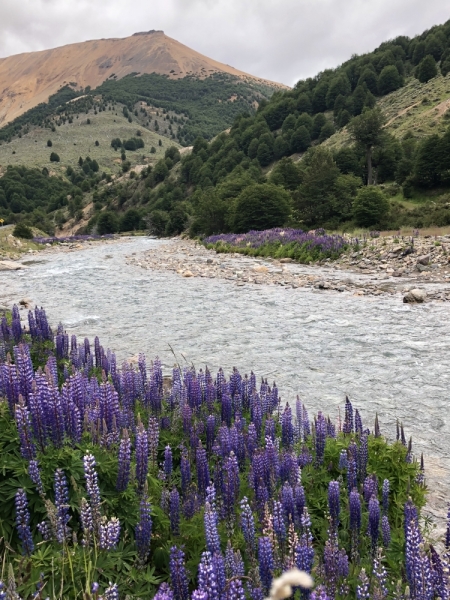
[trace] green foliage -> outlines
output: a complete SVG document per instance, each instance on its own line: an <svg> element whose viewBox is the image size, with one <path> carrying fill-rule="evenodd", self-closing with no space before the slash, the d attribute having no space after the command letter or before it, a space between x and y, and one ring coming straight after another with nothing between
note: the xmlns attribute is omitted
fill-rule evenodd
<svg viewBox="0 0 450 600"><path fill-rule="evenodd" d="M60 158L58 154L54 152L53 151L50 155L50 162L60 162Z"/></svg>
<svg viewBox="0 0 450 600"><path fill-rule="evenodd" d="M13 231L13 236L20 238L27 239L31 239L34 237L31 229L26 225L22 222L18 222Z"/></svg>
<svg viewBox="0 0 450 600"><path fill-rule="evenodd" d="M381 220L385 217L389 210L389 202L381 191L377 188L373 186L368 186L359 190L353 204L353 213L357 224L363 227L370 227L379 224Z"/></svg>
<svg viewBox="0 0 450 600"><path fill-rule="evenodd" d="M435 60L432 55L428 54L420 63L417 68L416 75L421 83L425 83L436 76L438 72Z"/></svg>
<svg viewBox="0 0 450 600"><path fill-rule="evenodd" d="M403 86L403 80L397 69L396 65L389 65L384 67L379 76L378 83L378 87L380 94L385 95L398 89Z"/></svg>
<svg viewBox="0 0 450 600"><path fill-rule="evenodd" d="M291 198L289 193L272 184L255 184L244 189L242 193L238 196L236 203L236 210L234 222L234 230L237 232L246 232L250 230L263 230L285 225L291 210Z"/></svg>
<svg viewBox="0 0 450 600"><path fill-rule="evenodd" d="M97 231L99 235L114 233L118 231L119 227L119 223L117 215L111 211L103 211L99 216L97 222Z"/></svg>

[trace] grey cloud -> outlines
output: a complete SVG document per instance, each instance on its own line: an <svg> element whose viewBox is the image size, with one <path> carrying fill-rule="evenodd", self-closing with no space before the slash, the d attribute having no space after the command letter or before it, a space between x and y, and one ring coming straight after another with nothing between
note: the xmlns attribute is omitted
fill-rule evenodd
<svg viewBox="0 0 450 600"><path fill-rule="evenodd" d="M443 0L371 0L245 0L136 0L131 6L120 0L43 0L3 0L0 4L0 56L42 49L95 38L124 37L138 31L162 28L169 36L210 57L255 75L292 85L299 79L314 75L323 69L336 66L355 53L359 54L372 50L383 41L399 35L413 35L444 21L450 16Z"/></svg>

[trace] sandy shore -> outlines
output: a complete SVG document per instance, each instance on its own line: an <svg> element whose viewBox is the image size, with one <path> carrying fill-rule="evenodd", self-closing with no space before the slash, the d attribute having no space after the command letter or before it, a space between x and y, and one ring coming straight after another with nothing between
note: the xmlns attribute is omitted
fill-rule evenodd
<svg viewBox="0 0 450 600"><path fill-rule="evenodd" d="M192 240L176 238L142 253L134 253L127 258L128 263L146 269L174 272L183 277L216 278L226 280L238 286L255 285L275 285L292 289L307 288L336 293L345 293L360 296L398 295L401 301L411 290L419 288L425 301L450 301L450 267L446 253L448 247L450 252L450 237L441 240L417 237L411 249L410 240L400 242L394 239L378 238L360 250L343 255L337 262L328 261L312 265L302 265L287 259L254 258L236 254L219 254Z"/></svg>

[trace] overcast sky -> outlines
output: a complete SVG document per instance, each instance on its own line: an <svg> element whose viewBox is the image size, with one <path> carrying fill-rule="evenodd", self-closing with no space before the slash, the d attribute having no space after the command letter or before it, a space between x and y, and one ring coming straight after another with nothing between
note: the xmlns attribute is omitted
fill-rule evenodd
<svg viewBox="0 0 450 600"><path fill-rule="evenodd" d="M135 32L161 28L169 36L210 57L257 76L292 85L299 79L314 75L325 68L336 66L355 53L360 54L373 49L383 41L398 35L413 35L450 18L450 7L445 0L135 0L131 3L124 0L0 0L0 57L98 38L125 37Z"/></svg>

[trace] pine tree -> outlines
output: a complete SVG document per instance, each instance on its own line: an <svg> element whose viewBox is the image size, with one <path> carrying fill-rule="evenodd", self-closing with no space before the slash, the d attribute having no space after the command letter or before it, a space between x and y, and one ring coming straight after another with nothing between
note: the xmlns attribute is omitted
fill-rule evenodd
<svg viewBox="0 0 450 600"><path fill-rule="evenodd" d="M436 76L438 72L435 60L432 55L427 55L420 63L416 71L416 76L421 83L425 83Z"/></svg>

